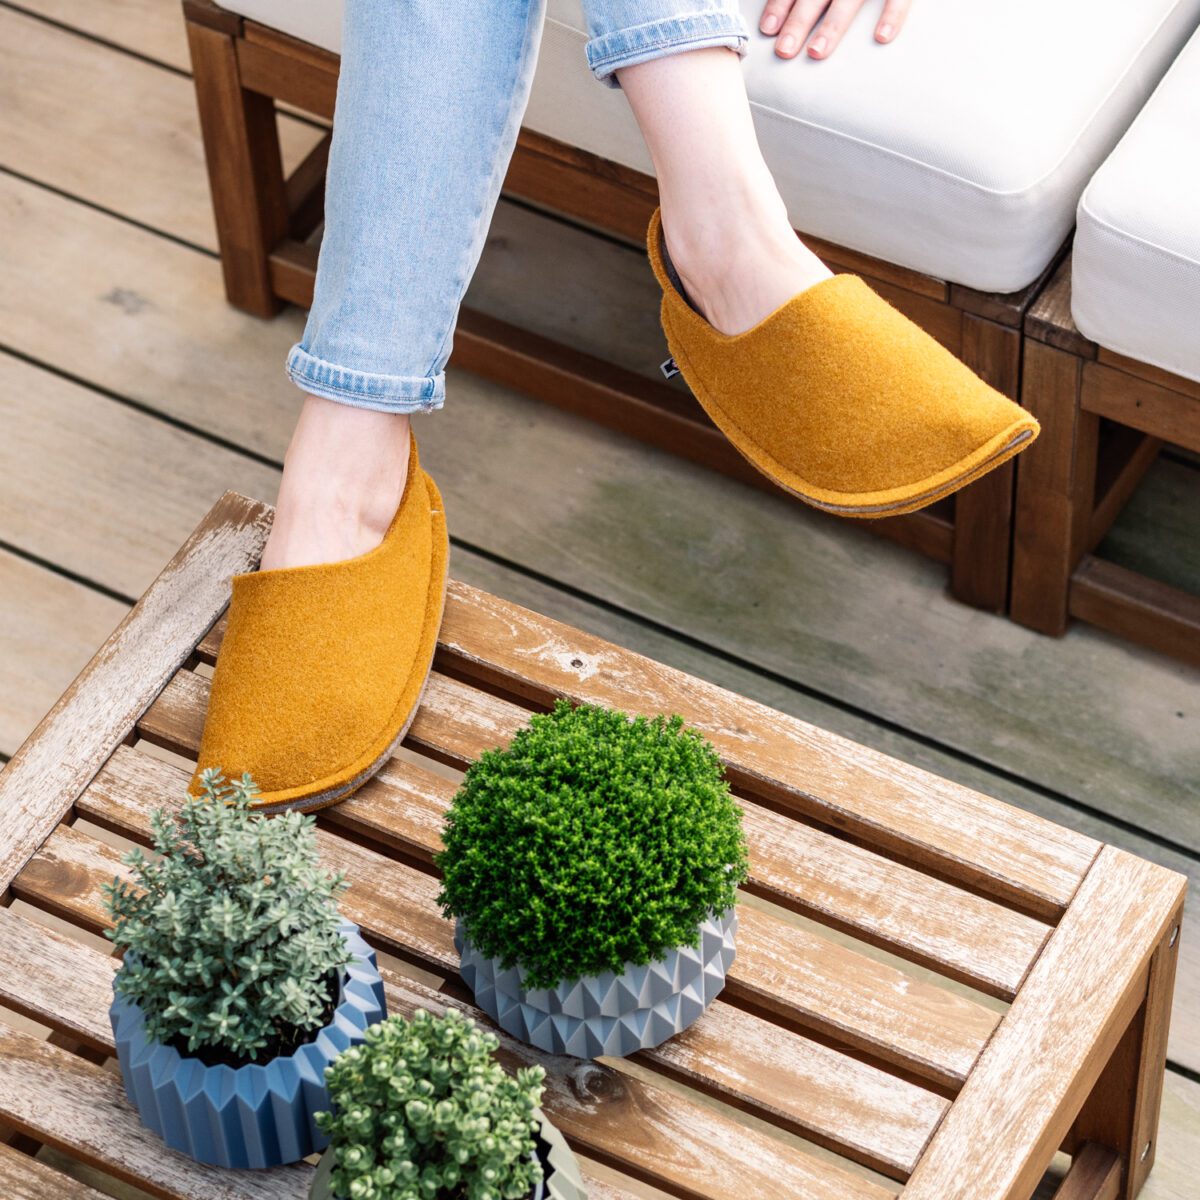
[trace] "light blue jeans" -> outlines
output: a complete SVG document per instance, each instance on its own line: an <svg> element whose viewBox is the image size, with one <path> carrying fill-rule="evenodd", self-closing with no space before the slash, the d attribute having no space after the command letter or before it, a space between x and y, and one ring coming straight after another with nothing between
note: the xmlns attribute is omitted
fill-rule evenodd
<svg viewBox="0 0 1200 1200"><path fill-rule="evenodd" d="M462 298L476 267L525 110L540 42L545 0L347 0L335 122L326 189L326 221L312 306L302 341L290 350L286 372L303 391L353 406L397 413L437 410L444 402L444 371ZM588 32L587 61L597 79L617 87L616 70L658 57L703 47L726 46L744 54L749 34L736 0L583 0Z"/></svg>

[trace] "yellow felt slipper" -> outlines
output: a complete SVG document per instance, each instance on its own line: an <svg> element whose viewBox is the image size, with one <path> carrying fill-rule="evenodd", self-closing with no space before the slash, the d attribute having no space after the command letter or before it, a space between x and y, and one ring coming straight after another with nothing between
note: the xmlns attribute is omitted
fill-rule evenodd
<svg viewBox="0 0 1200 1200"><path fill-rule="evenodd" d="M719 332L692 306L668 257L657 209L647 232L650 262L663 292L661 317L673 363L711 419L756 468L810 505L849 517L884 517L919 509L975 480L1031 444L1039 432L1038 423L1025 410L983 382L944 347L875 293L860 277L842 273L802 291L749 330L732 336Z"/></svg>
<svg viewBox="0 0 1200 1200"><path fill-rule="evenodd" d="M262 790L255 806L266 811L318 809L350 795L384 765L412 723L432 664L445 600L448 542L441 496L431 478L420 468L414 438L405 489L396 514L380 545L360 557L329 564L263 571L234 576L226 634L218 656L192 791L199 794L199 770L217 766L230 778L249 772Z"/></svg>

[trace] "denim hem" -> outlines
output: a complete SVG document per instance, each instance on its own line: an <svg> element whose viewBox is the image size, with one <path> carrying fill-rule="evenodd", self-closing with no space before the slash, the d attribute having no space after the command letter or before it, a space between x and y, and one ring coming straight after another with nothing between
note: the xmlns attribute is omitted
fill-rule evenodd
<svg viewBox="0 0 1200 1200"><path fill-rule="evenodd" d="M686 13L613 31L590 40L585 47L588 64L596 78L610 87L620 87L615 72L621 68L680 52L716 46L728 47L744 57L748 49L749 31L740 13L711 11Z"/></svg>
<svg viewBox="0 0 1200 1200"><path fill-rule="evenodd" d="M286 366L287 376L305 392L351 406L376 411L401 414L434 411L443 407L445 396L445 373L440 372L432 376L398 376L367 373L344 368L315 357L298 344L289 353Z"/></svg>

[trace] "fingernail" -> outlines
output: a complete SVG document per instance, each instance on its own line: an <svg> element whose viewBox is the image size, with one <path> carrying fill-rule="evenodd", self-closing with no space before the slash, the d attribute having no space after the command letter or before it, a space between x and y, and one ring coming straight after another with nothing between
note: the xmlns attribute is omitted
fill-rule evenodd
<svg viewBox="0 0 1200 1200"><path fill-rule="evenodd" d="M780 22L778 16L774 14L766 14L763 18L760 27L763 33L770 35L775 34L779 27Z"/></svg>
<svg viewBox="0 0 1200 1200"><path fill-rule="evenodd" d="M826 45L826 38L819 36L810 43L809 50L810 54L817 56L824 52Z"/></svg>
<svg viewBox="0 0 1200 1200"><path fill-rule="evenodd" d="M893 34L893 27L889 24L885 24L879 27L878 34L879 40L884 41L890 40Z"/></svg>
<svg viewBox="0 0 1200 1200"><path fill-rule="evenodd" d="M785 56L793 53L796 48L796 39L790 35L785 35L779 39L777 46L778 53Z"/></svg>

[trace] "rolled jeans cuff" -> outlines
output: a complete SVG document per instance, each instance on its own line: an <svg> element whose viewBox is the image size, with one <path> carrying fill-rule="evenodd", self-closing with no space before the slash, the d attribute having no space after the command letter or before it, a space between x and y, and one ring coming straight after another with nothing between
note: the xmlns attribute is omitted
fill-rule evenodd
<svg viewBox="0 0 1200 1200"><path fill-rule="evenodd" d="M311 355L298 343L290 351L286 365L288 377L305 392L353 407L388 413L404 414L434 411L443 407L445 396L445 373L441 372L431 376L399 376L367 373L344 368Z"/></svg>
<svg viewBox="0 0 1200 1200"><path fill-rule="evenodd" d="M732 49L742 57L747 53L749 30L740 12L709 10L682 14L615 30L591 39L585 47L588 64L596 78L610 87L619 87L616 70L669 55L697 49L720 46Z"/></svg>

